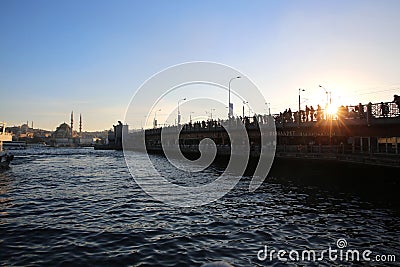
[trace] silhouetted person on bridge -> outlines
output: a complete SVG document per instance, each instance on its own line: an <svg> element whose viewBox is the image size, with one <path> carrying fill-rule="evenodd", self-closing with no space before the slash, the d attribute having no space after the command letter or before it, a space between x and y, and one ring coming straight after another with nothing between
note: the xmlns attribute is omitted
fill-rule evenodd
<svg viewBox="0 0 400 267"><path fill-rule="evenodd" d="M290 122L294 121L292 119L292 112L290 108L289 108L287 113L288 121Z"/></svg>
<svg viewBox="0 0 400 267"><path fill-rule="evenodd" d="M298 123L299 121L299 112L297 111L295 112L293 112L293 118L295 123Z"/></svg>
<svg viewBox="0 0 400 267"><path fill-rule="evenodd" d="M257 125L258 123L257 119L257 115L255 113L253 117L253 122L252 123L253 125Z"/></svg>
<svg viewBox="0 0 400 267"><path fill-rule="evenodd" d="M310 106L310 121L313 121L314 119L314 115L315 111L313 107L314 106Z"/></svg>
<svg viewBox="0 0 400 267"><path fill-rule="evenodd" d="M309 119L310 109L306 104L305 111L306 109L306 121L310 120Z"/></svg>
<svg viewBox="0 0 400 267"><path fill-rule="evenodd" d="M369 102L367 105L367 118L368 124L372 118L372 102Z"/></svg>
<svg viewBox="0 0 400 267"><path fill-rule="evenodd" d="M287 118L288 114L288 110L286 108L285 111L283 113L283 120L284 122L288 122L288 116Z"/></svg>
<svg viewBox="0 0 400 267"><path fill-rule="evenodd" d="M317 107L317 111L316 116L317 121L320 121L321 120L323 116L321 107L318 103Z"/></svg>
<svg viewBox="0 0 400 267"><path fill-rule="evenodd" d="M277 116L278 122L282 123L283 121L283 114L281 111L278 117Z"/></svg>
<svg viewBox="0 0 400 267"><path fill-rule="evenodd" d="M305 122L306 120L306 114L304 110L301 110L301 114L302 122Z"/></svg>
<svg viewBox="0 0 400 267"><path fill-rule="evenodd" d="M242 123L242 118L238 116L237 118L236 116L236 126L243 124Z"/></svg>
<svg viewBox="0 0 400 267"><path fill-rule="evenodd" d="M381 113L383 117L387 117L389 113L389 107L387 103L381 102L380 109L381 107Z"/></svg>
<svg viewBox="0 0 400 267"><path fill-rule="evenodd" d="M394 97L393 103L394 102L397 106L399 114L400 112L400 96L399 96L395 94Z"/></svg>
<svg viewBox="0 0 400 267"><path fill-rule="evenodd" d="M257 118L258 124L262 124L266 122L264 120L263 122L263 117L260 113L258 116L257 114Z"/></svg>
<svg viewBox="0 0 400 267"><path fill-rule="evenodd" d="M359 118L362 119L365 117L364 110L364 108L362 104L360 103L359 102L358 108Z"/></svg>
<svg viewBox="0 0 400 267"><path fill-rule="evenodd" d="M250 121L248 117L246 117L244 118L245 124L245 126L248 126L250 123Z"/></svg>

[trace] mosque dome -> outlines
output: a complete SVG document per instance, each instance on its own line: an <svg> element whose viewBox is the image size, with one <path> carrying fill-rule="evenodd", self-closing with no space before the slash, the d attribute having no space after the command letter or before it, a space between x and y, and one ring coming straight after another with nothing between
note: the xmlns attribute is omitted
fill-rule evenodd
<svg viewBox="0 0 400 267"><path fill-rule="evenodd" d="M21 133L27 133L29 129L29 128L28 124L23 124L20 129Z"/></svg>
<svg viewBox="0 0 400 267"><path fill-rule="evenodd" d="M58 126L53 134L53 137L56 138L70 138L71 136L71 129L69 125L64 122Z"/></svg>

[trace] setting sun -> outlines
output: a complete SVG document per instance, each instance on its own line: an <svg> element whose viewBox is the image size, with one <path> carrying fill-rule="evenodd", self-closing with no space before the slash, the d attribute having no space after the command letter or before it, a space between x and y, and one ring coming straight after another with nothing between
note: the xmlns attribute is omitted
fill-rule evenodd
<svg viewBox="0 0 400 267"><path fill-rule="evenodd" d="M338 107L336 105L330 104L329 106L328 104L327 110L327 114L330 115L336 115L338 110Z"/></svg>

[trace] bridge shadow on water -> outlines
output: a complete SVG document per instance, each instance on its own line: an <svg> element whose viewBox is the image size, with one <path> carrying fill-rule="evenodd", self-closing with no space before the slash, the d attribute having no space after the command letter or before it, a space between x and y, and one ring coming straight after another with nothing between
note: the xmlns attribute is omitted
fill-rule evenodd
<svg viewBox="0 0 400 267"><path fill-rule="evenodd" d="M366 201L369 201L380 206L392 208L400 212L400 184L399 175L400 169L393 167L375 166L358 163L341 162L337 161L290 158L275 158L269 173L264 183L277 183L285 185L294 185L301 188L312 188L324 190L334 193L357 196ZM244 176L251 176L254 172L258 162L257 158L252 158L249 163L245 172ZM228 158L219 158L213 163L223 168L227 166Z"/></svg>
<svg viewBox="0 0 400 267"><path fill-rule="evenodd" d="M271 168L264 183L278 183L284 185L293 186L310 191L309 189L327 191L331 193L343 196L348 195L360 197L363 200L370 202L379 206L390 208L400 212L400 168L347 162L320 159L300 158L289 158L275 157ZM230 156L217 156L210 167L220 170L220 174L225 170L229 162ZM252 176L259 162L257 157L251 157L243 176L248 177ZM199 153L184 153L185 157L191 160L199 159ZM213 177L209 182L217 177Z"/></svg>

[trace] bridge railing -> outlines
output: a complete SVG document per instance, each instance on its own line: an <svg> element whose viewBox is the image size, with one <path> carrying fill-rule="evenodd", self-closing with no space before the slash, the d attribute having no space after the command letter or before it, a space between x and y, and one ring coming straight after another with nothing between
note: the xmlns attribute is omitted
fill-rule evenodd
<svg viewBox="0 0 400 267"><path fill-rule="evenodd" d="M340 106L337 111L333 114L326 114L325 109L311 110L310 109L304 110L300 110L300 115L298 111L292 112L288 111L278 114L272 114L277 124L288 123L296 123L311 122L330 119L335 120L342 120L365 119L369 120L372 119L400 117L400 106L393 102L382 102L380 103L374 103L362 104L350 106Z"/></svg>
<svg viewBox="0 0 400 267"><path fill-rule="evenodd" d="M400 111L399 106L395 103L391 102L388 102L384 103L378 103L372 104L372 115L377 118L386 117L396 117L400 115Z"/></svg>
<svg viewBox="0 0 400 267"><path fill-rule="evenodd" d="M325 120L338 120L340 121L363 120L369 121L373 119L388 118L400 117L400 109L399 105L393 102L382 102L380 103L374 103L362 104L351 106L342 106L333 114L326 114L325 109L317 109L296 111L294 112L288 111L278 114L274 114L271 116L263 114L255 114L251 117L234 117L227 120L209 120L198 122L184 124L177 126L168 126L160 128L150 129L146 129L146 134L160 134L162 128L173 131L177 131L182 130L186 132L215 131L223 131L224 127L243 123L247 129L257 128L260 124L269 125L271 118L274 120L276 125L280 125L293 123L295 124L307 122L316 122Z"/></svg>

